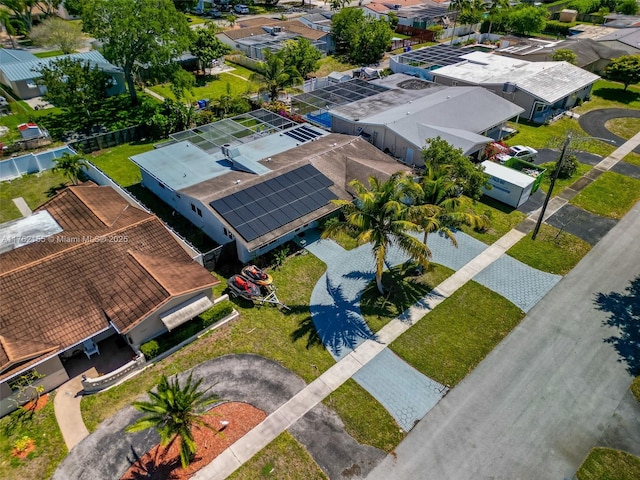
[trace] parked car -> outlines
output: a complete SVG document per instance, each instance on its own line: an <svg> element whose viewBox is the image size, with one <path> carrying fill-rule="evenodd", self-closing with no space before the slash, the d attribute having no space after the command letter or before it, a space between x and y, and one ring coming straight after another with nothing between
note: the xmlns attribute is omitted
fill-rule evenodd
<svg viewBox="0 0 640 480"><path fill-rule="evenodd" d="M204 16L211 18L220 18L222 17L222 13L220 10L216 9L211 9L207 11Z"/></svg>
<svg viewBox="0 0 640 480"><path fill-rule="evenodd" d="M239 14L249 14L250 12L249 8L245 5L241 4L238 4L234 6L234 11Z"/></svg>
<svg viewBox="0 0 640 480"><path fill-rule="evenodd" d="M509 148L507 152L499 153L496 157L499 161L503 163L512 158L517 158L523 160L530 161L534 160L537 155L537 150L527 146L520 145L516 145Z"/></svg>

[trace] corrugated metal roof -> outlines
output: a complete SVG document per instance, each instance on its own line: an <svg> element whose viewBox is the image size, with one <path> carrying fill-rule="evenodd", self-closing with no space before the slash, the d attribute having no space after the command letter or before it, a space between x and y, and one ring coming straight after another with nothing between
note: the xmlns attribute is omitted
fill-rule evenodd
<svg viewBox="0 0 640 480"><path fill-rule="evenodd" d="M41 59L29 60L6 64L0 64L0 69L7 80L12 82L37 78L40 77L39 70L53 61L63 58L68 58L76 60L83 60L99 66L103 71L112 71L119 70L117 67L109 63L98 51L92 50L92 51L46 58Z"/></svg>
<svg viewBox="0 0 640 480"><path fill-rule="evenodd" d="M38 58L29 52L24 50L8 49L0 48L0 65L6 65L12 63L22 62L27 61L38 60Z"/></svg>

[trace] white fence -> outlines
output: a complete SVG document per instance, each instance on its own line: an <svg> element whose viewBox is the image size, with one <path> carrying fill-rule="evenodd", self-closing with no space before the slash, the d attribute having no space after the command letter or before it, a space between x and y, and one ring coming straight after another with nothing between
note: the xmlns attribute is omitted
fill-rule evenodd
<svg viewBox="0 0 640 480"><path fill-rule="evenodd" d="M54 160L61 157L65 153L72 155L77 154L74 150L68 146L65 146L37 153L30 153L23 155L0 160L0 182L17 178L23 175L28 174L39 173L43 171L51 169L54 165Z"/></svg>

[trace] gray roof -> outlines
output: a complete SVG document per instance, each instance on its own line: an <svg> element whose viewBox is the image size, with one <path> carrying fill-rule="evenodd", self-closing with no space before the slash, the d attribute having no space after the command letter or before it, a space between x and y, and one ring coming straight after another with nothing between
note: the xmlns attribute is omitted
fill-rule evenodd
<svg viewBox="0 0 640 480"><path fill-rule="evenodd" d="M472 147L490 140L480 134L524 112L523 108L508 101L481 87L447 87L437 86L421 90L409 90L406 97L402 99L402 90L393 90L379 94L371 98L332 109L330 113L339 117L358 122L362 125L384 125L417 146L424 146L426 139L439 135L450 139L454 146L461 148L466 152ZM423 95L416 98L416 94Z"/></svg>
<svg viewBox="0 0 640 480"><path fill-rule="evenodd" d="M6 65L12 63L17 63L29 61L40 60L36 56L25 50L10 49L0 48L0 65Z"/></svg>
<svg viewBox="0 0 640 480"><path fill-rule="evenodd" d="M640 49L640 27L634 27L630 28L624 28L620 29L601 37L596 40L600 41L618 41L627 45Z"/></svg>
<svg viewBox="0 0 640 480"><path fill-rule="evenodd" d="M446 66L432 72L435 78L442 77L478 85L500 85L508 82L516 84L517 88L549 103L553 103L593 83L601 77L566 62L531 62L498 55L479 52L472 52L461 57L463 61L453 65Z"/></svg>
<svg viewBox="0 0 640 480"><path fill-rule="evenodd" d="M119 71L118 67L111 64L97 51L93 50L92 51L58 56L32 60L17 61L9 64L0 63L0 69L7 80L12 82L37 78L40 76L39 70L43 67L54 61L64 58L87 61L96 65L104 71Z"/></svg>

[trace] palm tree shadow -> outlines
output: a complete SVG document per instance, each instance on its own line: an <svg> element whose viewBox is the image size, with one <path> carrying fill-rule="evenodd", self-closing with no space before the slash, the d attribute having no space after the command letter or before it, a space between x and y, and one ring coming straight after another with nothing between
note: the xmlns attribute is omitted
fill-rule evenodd
<svg viewBox="0 0 640 480"><path fill-rule="evenodd" d="M372 340L377 341L376 335L371 332L360 312L357 302L346 298L341 286L332 285L327 276L327 290L332 300L332 304L312 306L312 318L317 334L326 348L330 350L335 356L341 356L356 348L363 340Z"/></svg>
<svg viewBox="0 0 640 480"><path fill-rule="evenodd" d="M318 333L311 315L305 315L299 322L298 326L290 335L291 340L295 342L306 337L307 339L306 348L309 349L314 347L323 345L322 339ZM290 307L293 312L297 312L302 307L294 306ZM308 307L306 307L306 311L308 314Z"/></svg>
<svg viewBox="0 0 640 480"><path fill-rule="evenodd" d="M66 183L62 183L57 186L51 186L48 190L47 188L46 194L47 198L51 198L53 197L60 191L67 187Z"/></svg>
<svg viewBox="0 0 640 480"><path fill-rule="evenodd" d="M613 345L618 353L619 357L618 361L627 363L627 370L631 375L638 376L640 371L640 276L637 276L625 290L625 293L612 292L608 294L597 293L594 303L599 310L610 313L609 317L602 324L618 328L618 334L605 338L604 341Z"/></svg>

